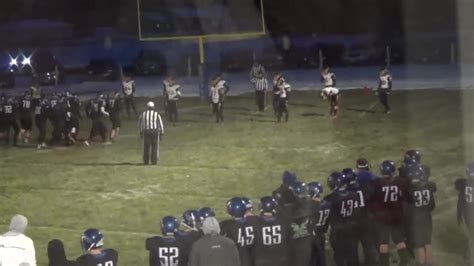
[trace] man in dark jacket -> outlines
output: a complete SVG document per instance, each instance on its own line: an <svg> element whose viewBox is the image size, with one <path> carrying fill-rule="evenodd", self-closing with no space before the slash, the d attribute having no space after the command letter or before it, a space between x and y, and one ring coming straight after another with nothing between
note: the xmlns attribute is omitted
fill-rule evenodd
<svg viewBox="0 0 474 266"><path fill-rule="evenodd" d="M202 229L204 236L193 244L189 260L188 266L240 266L240 261L237 249L233 241L226 237L220 235L220 228L219 223L215 217L208 217L203 221Z"/></svg>

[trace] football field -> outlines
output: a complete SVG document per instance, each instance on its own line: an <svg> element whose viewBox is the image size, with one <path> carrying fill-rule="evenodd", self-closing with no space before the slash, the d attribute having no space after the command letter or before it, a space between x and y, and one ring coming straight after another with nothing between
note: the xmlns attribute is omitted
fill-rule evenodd
<svg viewBox="0 0 474 266"><path fill-rule="evenodd" d="M226 218L225 203L232 196L247 196L257 202L260 197L270 194L281 183L281 173L286 169L296 172L300 180L323 182L327 194L326 178L331 171L355 166L355 159L365 156L372 164L374 171L378 174L378 164L387 158L400 163L405 151L411 148L421 150L423 163L432 168L432 179L437 185L433 240L437 265L462 265L466 239L456 223L457 194L453 185L455 179L463 176L466 159L465 129L471 126L463 121L473 121L474 113L462 111L474 94L468 91L434 89L430 90L396 91L391 98L393 112L386 116L374 95L364 95L361 90L342 91L340 118L329 120L327 103L320 99L318 91L294 92L290 99L290 122L275 123L270 98L267 102L268 108L264 114L257 113L253 94L225 98L225 124L215 124L209 104L200 102L198 98L184 98L181 103L180 121L175 127L165 122L165 133L160 150L160 162L158 166L142 166L142 146L135 121L124 120L120 138L112 145L95 144L88 148L82 145L74 147L37 150L35 146L19 148L0 148L0 230L5 231L12 215L20 213L28 217L30 224L27 234L34 240L40 265L47 264L46 247L49 240L56 238L64 240L68 258L76 258L81 252L79 237L84 229L95 226L105 233L105 245L119 250L120 265L135 266L148 265L148 256L145 250L145 238L160 233L159 222L164 215L181 216L183 210L208 206L215 209L220 219ZM80 138L85 138L90 128L87 120L81 120ZM145 106L143 98L138 106Z"/></svg>

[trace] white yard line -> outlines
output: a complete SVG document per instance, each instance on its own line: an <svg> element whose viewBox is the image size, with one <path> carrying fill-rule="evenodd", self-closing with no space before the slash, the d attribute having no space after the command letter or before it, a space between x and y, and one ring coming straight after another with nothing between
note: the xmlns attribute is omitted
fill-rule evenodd
<svg viewBox="0 0 474 266"><path fill-rule="evenodd" d="M363 112L357 117L362 118L368 113L368 111L372 111L373 107L374 109L376 105L377 105L378 101L376 101L371 104L369 106L367 110L367 111Z"/></svg>

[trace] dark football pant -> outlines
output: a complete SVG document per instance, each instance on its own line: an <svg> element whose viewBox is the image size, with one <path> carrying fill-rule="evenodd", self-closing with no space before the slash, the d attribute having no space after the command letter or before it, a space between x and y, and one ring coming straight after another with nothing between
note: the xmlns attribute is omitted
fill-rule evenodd
<svg viewBox="0 0 474 266"><path fill-rule="evenodd" d="M338 111L338 95L331 95L330 97L329 95L330 111L330 115L332 116L336 116Z"/></svg>
<svg viewBox="0 0 474 266"><path fill-rule="evenodd" d="M135 117L137 117L136 106L135 107L134 97L132 96L125 96L124 101L128 117L130 120L130 109L133 109L134 115L135 113Z"/></svg>
<svg viewBox="0 0 474 266"><path fill-rule="evenodd" d="M168 101L167 107L168 111L167 109L168 120L171 122L177 122L178 120L178 116L177 101L173 101L172 100Z"/></svg>
<svg viewBox="0 0 474 266"><path fill-rule="evenodd" d="M286 121L288 121L289 114L288 107L288 103L286 98L281 98L279 99L278 108L278 116L277 114L278 122L282 121L281 120L284 114L285 120Z"/></svg>
<svg viewBox="0 0 474 266"><path fill-rule="evenodd" d="M277 116L278 115L279 103L280 98L279 95L275 95L274 93L273 97L273 101L272 103L275 116Z"/></svg>
<svg viewBox="0 0 474 266"><path fill-rule="evenodd" d="M93 119L92 122L92 127L88 139L91 140L96 136L99 135L101 136L103 142L105 142L107 139L107 128L103 120L101 119Z"/></svg>
<svg viewBox="0 0 474 266"><path fill-rule="evenodd" d="M45 142L46 136L46 132L47 118L39 116L35 116L35 123L38 130L39 131L38 136L38 143L42 143Z"/></svg>
<svg viewBox="0 0 474 266"><path fill-rule="evenodd" d="M309 265L316 266L326 266L325 241L327 240L322 232L319 236L319 232L318 235L314 241L313 246L311 264Z"/></svg>
<svg viewBox="0 0 474 266"><path fill-rule="evenodd" d="M60 142L62 138L63 126L64 126L63 122L56 118L50 118L50 122L51 122L53 128L52 132L52 136L51 143L58 143Z"/></svg>
<svg viewBox="0 0 474 266"><path fill-rule="evenodd" d="M307 266L310 264L311 260L312 245L313 239L312 237L307 237L303 238L297 239L291 241L291 249L290 256L291 254L292 258L290 261L292 266Z"/></svg>
<svg viewBox="0 0 474 266"><path fill-rule="evenodd" d="M265 92L263 91L256 91L256 103L259 111L262 112L264 111L265 107Z"/></svg>
<svg viewBox="0 0 474 266"><path fill-rule="evenodd" d="M15 119L7 119L6 122L6 133L5 140L6 144L9 144L10 134L10 128L14 129L13 130L13 145L17 146L17 141L19 133L20 133L20 129Z"/></svg>
<svg viewBox="0 0 474 266"><path fill-rule="evenodd" d="M216 123L223 122L224 122L223 110L224 106L222 101L221 103L212 103L213 107L213 112L216 116Z"/></svg>
<svg viewBox="0 0 474 266"><path fill-rule="evenodd" d="M21 129L28 131L31 131L32 129L32 123L33 125L32 117L30 116L22 116L24 117L20 117L20 123Z"/></svg>
<svg viewBox="0 0 474 266"><path fill-rule="evenodd" d="M381 104L385 107L385 111L387 112L391 110L389 106L388 99L388 95L389 95L387 90L382 89L378 91L379 99Z"/></svg>
<svg viewBox="0 0 474 266"><path fill-rule="evenodd" d="M378 253L375 241L375 232L373 229L373 223L365 221L360 223L356 226L355 233L356 242L361 244L363 248L365 264L367 266L375 266L377 263L377 253Z"/></svg>
<svg viewBox="0 0 474 266"><path fill-rule="evenodd" d="M331 228L330 241L332 248L334 252L334 261L337 266L358 266L358 252L357 243L354 236L354 226L337 226Z"/></svg>
<svg viewBox="0 0 474 266"><path fill-rule="evenodd" d="M146 131L143 133L144 151L144 157L143 155L144 164L147 165L150 163L155 165L158 163L159 155L159 135L157 131Z"/></svg>

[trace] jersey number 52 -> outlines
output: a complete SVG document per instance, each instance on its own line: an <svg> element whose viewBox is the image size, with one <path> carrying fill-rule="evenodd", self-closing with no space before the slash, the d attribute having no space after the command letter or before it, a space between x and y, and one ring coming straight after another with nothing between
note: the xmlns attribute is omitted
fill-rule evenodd
<svg viewBox="0 0 474 266"><path fill-rule="evenodd" d="M161 265L162 266L178 266L179 260L178 261L179 256L179 252L178 248L174 247L161 247L163 248L159 248L159 257Z"/></svg>

